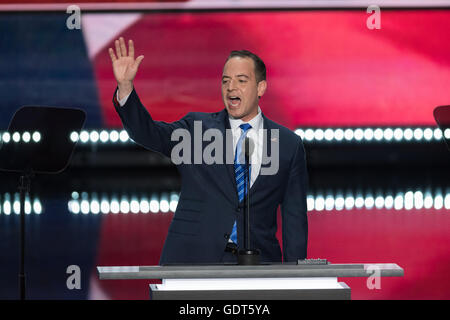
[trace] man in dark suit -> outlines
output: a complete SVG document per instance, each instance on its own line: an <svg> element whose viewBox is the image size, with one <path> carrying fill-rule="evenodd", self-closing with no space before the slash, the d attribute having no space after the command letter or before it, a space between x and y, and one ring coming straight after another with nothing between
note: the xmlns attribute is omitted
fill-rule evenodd
<svg viewBox="0 0 450 320"><path fill-rule="evenodd" d="M235 248L243 248L243 198L248 194L250 201L250 224L251 248L260 250L262 262L282 262L281 247L276 237L277 227L277 209L281 204L282 228L283 262L306 258L308 229L306 200L307 176L305 154L301 138L290 130L266 118L258 104L267 87L265 66L260 58L248 51L232 51L225 64L222 77L222 96L225 108L219 112L211 113L191 112L178 121L171 123L153 120L141 102L133 86L133 81L143 57L134 58L134 45L130 39L127 50L124 39L115 40L115 50L109 49L114 73L118 86L113 98L114 105L130 137L137 143L148 149L170 156L181 174L182 184L178 205L168 232L159 264L178 263L209 263L235 261ZM223 161L204 163L195 160L203 156L208 142L203 140L199 146L189 142L180 154L177 140L184 132L189 137L210 130L222 134L223 140L216 138L223 151ZM243 177L244 169L241 152L244 137L250 137L255 147L250 157L250 189ZM276 171L268 169L265 159L268 154L275 154ZM267 130L267 139L261 139L260 130ZM214 153L216 159L222 160L221 154L217 149ZM189 161L174 161L177 156Z"/></svg>

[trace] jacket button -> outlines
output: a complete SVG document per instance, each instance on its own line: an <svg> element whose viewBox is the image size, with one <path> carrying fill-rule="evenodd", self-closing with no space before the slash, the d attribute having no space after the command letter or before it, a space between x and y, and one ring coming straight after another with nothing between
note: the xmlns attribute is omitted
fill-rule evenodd
<svg viewBox="0 0 450 320"><path fill-rule="evenodd" d="M226 233L225 232L224 237L225 239L229 239L229 237L230 235Z"/></svg>
<svg viewBox="0 0 450 320"><path fill-rule="evenodd" d="M236 212L240 212L241 210L240 206L239 208L238 206L236 209Z"/></svg>

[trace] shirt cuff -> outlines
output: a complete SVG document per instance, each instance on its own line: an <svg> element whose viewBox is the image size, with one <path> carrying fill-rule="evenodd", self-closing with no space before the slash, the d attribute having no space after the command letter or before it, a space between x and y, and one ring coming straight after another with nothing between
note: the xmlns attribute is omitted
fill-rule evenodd
<svg viewBox="0 0 450 320"><path fill-rule="evenodd" d="M119 100L118 89L116 93L117 100L118 102L121 107L124 106L128 99L131 94L131 93L126 96L123 98Z"/></svg>

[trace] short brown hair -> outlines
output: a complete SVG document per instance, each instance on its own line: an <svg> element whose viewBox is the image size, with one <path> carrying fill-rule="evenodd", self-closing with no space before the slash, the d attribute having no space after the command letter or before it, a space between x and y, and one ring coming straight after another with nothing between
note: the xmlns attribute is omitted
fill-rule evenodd
<svg viewBox="0 0 450 320"><path fill-rule="evenodd" d="M256 82L258 83L263 80L266 80L266 67L262 59L255 54L247 50L232 50L226 61L230 59L235 57L248 58L252 59L254 63L255 69Z"/></svg>

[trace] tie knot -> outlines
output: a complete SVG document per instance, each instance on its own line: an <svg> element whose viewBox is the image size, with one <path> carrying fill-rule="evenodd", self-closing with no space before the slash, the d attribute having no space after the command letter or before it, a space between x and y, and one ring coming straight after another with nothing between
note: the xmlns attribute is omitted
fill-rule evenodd
<svg viewBox="0 0 450 320"><path fill-rule="evenodd" d="M251 125L247 123L244 123L240 125L240 127L244 132L244 133L250 129L251 128L253 127Z"/></svg>

